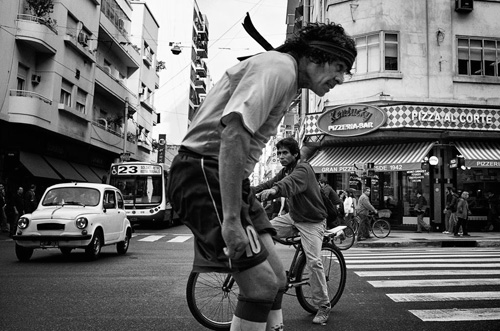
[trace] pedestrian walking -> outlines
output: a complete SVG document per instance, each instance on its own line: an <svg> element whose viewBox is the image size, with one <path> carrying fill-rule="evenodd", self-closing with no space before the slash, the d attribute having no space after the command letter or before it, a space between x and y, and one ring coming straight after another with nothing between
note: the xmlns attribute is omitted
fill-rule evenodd
<svg viewBox="0 0 500 331"><path fill-rule="evenodd" d="M496 194L487 191L486 195L488 206L487 224L483 229L483 231L494 231L500 229L500 201Z"/></svg>
<svg viewBox="0 0 500 331"><path fill-rule="evenodd" d="M38 204L38 202L36 194L36 184L31 184L30 189L26 192L25 199L25 212L27 213L31 213L37 208Z"/></svg>
<svg viewBox="0 0 500 331"><path fill-rule="evenodd" d="M459 228L462 227L462 236L471 236L468 232L467 223L468 218L471 213L469 207L468 201L469 195L468 191L463 191L459 199L457 206L457 210L456 214L458 221L455 227L454 232L454 236L459 236Z"/></svg>
<svg viewBox="0 0 500 331"><path fill-rule="evenodd" d="M271 237L276 231L269 221L262 206L251 191L249 177L267 141L274 135L298 89L307 88L321 97L344 80L344 76L352 67L357 53L354 40L347 35L341 26L333 23L310 23L295 34L276 50L258 54L243 61L226 71L219 82L210 90L195 116L170 169L168 197L176 212L193 233L195 237L194 271L230 272L236 280L240 291L231 330L252 330L279 329L283 327L281 305L286 279L283 265L278 256Z"/></svg>
<svg viewBox="0 0 500 331"><path fill-rule="evenodd" d="M426 211L428 207L427 205L427 201L420 190L418 190L417 193L417 201L414 208L417 214L417 233L421 233L422 232L422 228L429 233L431 229L430 225L425 222L423 218L424 218Z"/></svg>
<svg viewBox="0 0 500 331"><path fill-rule="evenodd" d="M9 232L9 228L6 210L7 202L7 200L5 188L4 184L0 183L0 230L3 232Z"/></svg>
<svg viewBox="0 0 500 331"><path fill-rule="evenodd" d="M343 203L344 207L345 221L349 224L350 221L356 216L356 212L357 202L355 197L354 196L354 190L350 188L349 188L345 190L346 194L346 197Z"/></svg>
<svg viewBox="0 0 500 331"><path fill-rule="evenodd" d="M446 203L444 211L445 217L445 231L443 231L444 234L448 234L453 233L457 221L456 216L456 212L458 200L459 196L455 193L455 188L450 185L447 189L446 199Z"/></svg>
<svg viewBox="0 0 500 331"><path fill-rule="evenodd" d="M370 187L366 187L363 192L359 198L357 206L356 212L360 219L360 223L358 232L358 236L357 240L359 241L371 238L370 233L370 225L369 212L378 213L377 209L372 205L369 198L371 191Z"/></svg>

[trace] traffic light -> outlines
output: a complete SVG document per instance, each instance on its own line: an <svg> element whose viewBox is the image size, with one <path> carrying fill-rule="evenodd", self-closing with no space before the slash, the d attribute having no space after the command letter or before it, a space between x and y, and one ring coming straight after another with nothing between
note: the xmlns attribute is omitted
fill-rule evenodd
<svg viewBox="0 0 500 331"><path fill-rule="evenodd" d="M465 164L465 160L463 156L459 155L457 158L457 167L463 170L467 169L466 168Z"/></svg>

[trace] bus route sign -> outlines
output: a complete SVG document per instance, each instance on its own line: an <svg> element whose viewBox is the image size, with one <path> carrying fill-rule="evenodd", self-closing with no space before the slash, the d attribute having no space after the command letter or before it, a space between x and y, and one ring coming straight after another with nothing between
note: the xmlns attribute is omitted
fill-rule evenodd
<svg viewBox="0 0 500 331"><path fill-rule="evenodd" d="M130 165L126 164L121 164L119 165L114 165L111 170L112 175L161 175L161 166L157 165L141 164L134 164Z"/></svg>

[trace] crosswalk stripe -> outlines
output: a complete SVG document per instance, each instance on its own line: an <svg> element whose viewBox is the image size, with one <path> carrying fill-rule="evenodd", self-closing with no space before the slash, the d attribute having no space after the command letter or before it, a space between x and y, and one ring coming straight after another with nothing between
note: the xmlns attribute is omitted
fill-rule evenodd
<svg viewBox="0 0 500 331"><path fill-rule="evenodd" d="M169 242L184 242L190 239L192 237L190 236L178 236L168 241Z"/></svg>
<svg viewBox="0 0 500 331"><path fill-rule="evenodd" d="M355 272L358 276L363 277L384 277L419 276L445 276L474 275L500 275L500 270L488 269L483 269L481 270L477 269L469 270L412 270L396 271L392 270L388 271L367 271L365 272L361 271Z"/></svg>
<svg viewBox="0 0 500 331"><path fill-rule="evenodd" d="M390 280L372 281L368 281L368 283L377 288L386 287L432 287L455 286L467 286L490 285L500 285L500 278L476 278L474 279L432 279L410 280Z"/></svg>
<svg viewBox="0 0 500 331"><path fill-rule="evenodd" d="M467 264L461 263L455 263L445 264L441 263L435 264L430 263L420 264L360 264L358 265L350 263L346 263L347 269L392 269L399 268L403 269L426 268L500 268L500 263L480 263L476 264L472 263ZM369 261L373 263L375 261Z"/></svg>
<svg viewBox="0 0 500 331"><path fill-rule="evenodd" d="M378 259L358 260L354 260L346 259L346 262L353 263L375 263L373 262L382 263L386 263L388 262L393 263L410 262L414 263L418 262L422 263L423 262L440 262L444 263L469 262L500 262L500 258L455 258L451 257L447 259L436 258L428 259L417 259L419 258L411 259Z"/></svg>
<svg viewBox="0 0 500 331"><path fill-rule="evenodd" d="M468 321L491 320L500 320L500 308L481 308L477 309L443 309L421 310L408 310L413 314L419 318L423 321L435 321L439 322L452 321Z"/></svg>
<svg viewBox="0 0 500 331"><path fill-rule="evenodd" d="M453 258L456 256L463 258L471 257L478 258L500 258L500 254L459 254L461 255L453 254L414 254L402 254L394 255L396 254L384 255L369 255L365 254L359 255L349 255L345 254L344 256L345 260L359 260L368 258L371 259L385 258L386 259L398 259L404 256L408 259L421 258Z"/></svg>
<svg viewBox="0 0 500 331"><path fill-rule="evenodd" d="M148 236L142 239L137 240L139 241L150 242L153 242L158 240L166 236L162 235L151 235L149 236Z"/></svg>
<svg viewBox="0 0 500 331"><path fill-rule="evenodd" d="M500 299L500 292L490 291L484 291L480 292L451 292L429 293L399 293L385 294L395 302L418 302L441 301L480 300L496 300Z"/></svg>

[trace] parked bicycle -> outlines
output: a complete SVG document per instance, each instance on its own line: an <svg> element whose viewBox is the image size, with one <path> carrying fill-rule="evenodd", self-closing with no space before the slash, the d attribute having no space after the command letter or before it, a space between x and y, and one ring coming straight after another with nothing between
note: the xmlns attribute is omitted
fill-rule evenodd
<svg viewBox="0 0 500 331"><path fill-rule="evenodd" d="M231 274L219 273L214 272L206 273L191 272L188 281L186 291L188 306L192 314L198 322L204 326L213 330L229 330L237 302L238 292L238 286ZM287 273L287 281L286 294L296 296L299 303L307 312L316 313L317 309L312 302L312 293L309 281L310 273L306 263L306 257L301 242L300 234L292 237L284 238L273 238L277 243L295 247L295 252ZM332 308L339 300L345 287L347 272L344 258L340 250L331 242L335 236L335 232L327 231L323 241L321 254L328 290L330 301ZM291 288L295 288L295 295L288 292Z"/></svg>
<svg viewBox="0 0 500 331"><path fill-rule="evenodd" d="M388 236L391 231L391 227L389 222L385 218L390 217L391 211L387 209L378 210L378 214L374 213L371 213L368 215L369 219L370 229L374 236L378 238L384 238ZM356 236L357 236L359 229L359 225L361 221L360 216L354 216L351 220L346 223L353 229Z"/></svg>

